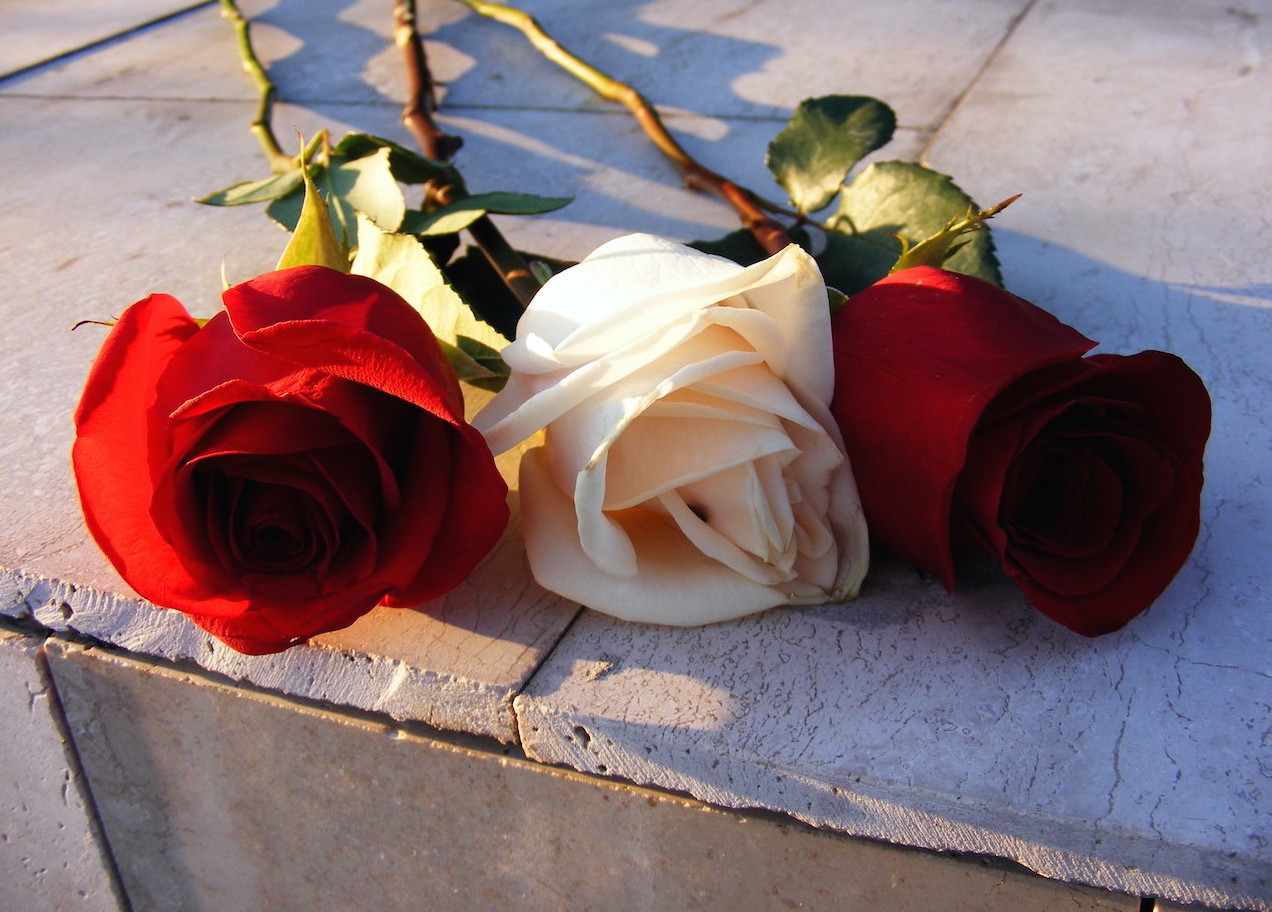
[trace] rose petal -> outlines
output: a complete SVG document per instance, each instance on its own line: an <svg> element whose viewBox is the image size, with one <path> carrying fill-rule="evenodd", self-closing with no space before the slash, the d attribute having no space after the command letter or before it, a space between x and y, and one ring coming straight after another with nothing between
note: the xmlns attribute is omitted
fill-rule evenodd
<svg viewBox="0 0 1272 912"><path fill-rule="evenodd" d="M784 592L752 582L719 562L684 546L684 541L670 522L647 511L629 511L622 515L624 532L635 544L641 558L639 577L610 575L586 556L580 543L572 500L554 485L543 464L543 448L535 448L522 455L520 484L527 551L537 580L548 589L622 619L685 626L729 620L784 603Z"/></svg>
<svg viewBox="0 0 1272 912"><path fill-rule="evenodd" d="M832 319L835 354L835 397L831 407L840 425L874 539L953 587L954 573L949 533L955 481L964 465L969 438L987 404L1000 391L1026 372L1081 356L1095 344L1042 310L981 280L925 266L892 274L844 303Z"/></svg>
<svg viewBox="0 0 1272 912"><path fill-rule="evenodd" d="M1107 459L1113 458L1122 484L1123 502L1118 528L1105 549L1086 560L1069 560L1030 552L1005 537L998 548L1007 571L1036 608L1074 631L1092 637L1118 629L1150 605L1170 583L1190 554L1199 528L1203 453L1210 420L1209 398L1199 378L1176 356L1151 351L1129 356L1092 356L1067 383L1053 383L1048 391L1031 382L1029 396L1012 395L1013 409L1028 408L1029 420L1049 409L1038 404L1041 395L1065 404L1077 402L1095 410L1085 420L1092 425L1091 436Z"/></svg>
<svg viewBox="0 0 1272 912"><path fill-rule="evenodd" d="M265 355L371 387L411 403L451 423L462 424L463 406L458 384L431 332L419 314L391 290L372 279L315 266L292 268L262 275L225 291L223 298L231 325L245 345Z"/></svg>
<svg viewBox="0 0 1272 912"><path fill-rule="evenodd" d="M750 553L728 535L721 532L702 518L708 515L695 503L691 505L677 492L669 492L658 499L658 504L665 509L680 533L703 555L717 561L736 573L759 584L770 587L775 586L792 578L789 568L771 564ZM745 477L733 480L746 484L746 468L738 468L732 472Z"/></svg>
<svg viewBox="0 0 1272 912"><path fill-rule="evenodd" d="M793 459L797 454L790 438L776 421L767 429L732 421L649 417L648 411L628 426L609 451L605 509L616 510L634 506L664 493L774 454L786 453ZM683 446L685 440L695 440L695 446Z"/></svg>
<svg viewBox="0 0 1272 912"><path fill-rule="evenodd" d="M199 329L175 297L154 294L129 308L116 323L90 371L75 417L77 435L73 450L74 469L87 527L112 564L139 594L160 604L190 604L203 590L172 552L150 514L148 496L154 476L168 456L161 437L157 437L150 421L157 382L175 354Z"/></svg>
<svg viewBox="0 0 1272 912"><path fill-rule="evenodd" d="M474 418L473 424L483 432L493 451L505 452L598 393L626 380L636 373L665 358L672 358L681 366L725 353L742 358L737 363L754 363L760 360L758 354L732 351L729 346L713 350L710 344L713 335L703 333L706 322L699 316L690 316L678 322L666 325L655 340L639 339L575 370L561 370L548 374L527 374L513 361L508 362L513 372L504 388ZM648 388L659 381L656 372L654 378L634 381L634 385ZM681 346L690 346L690 351L675 354ZM510 354L506 348L503 356L507 362Z"/></svg>
<svg viewBox="0 0 1272 912"><path fill-rule="evenodd" d="M834 376L825 351L830 328L824 288L815 264L806 253L794 246L747 269L648 235L634 235L601 247L581 263L552 278L539 293L518 326L518 338L502 354L514 372L507 386L474 420L497 453L511 448L597 391L672 352L712 321L735 329L774 363L770 365L801 397L828 400ZM621 288L611 288L620 269L624 277ZM731 307L712 307L737 296Z"/></svg>
<svg viewBox="0 0 1272 912"><path fill-rule="evenodd" d="M457 427L437 421L422 421L404 475L402 506L379 531L380 549L395 556L382 570L396 585L383 601L386 605L413 606L442 595L463 582L498 541L508 523L507 488L480 433L467 424ZM435 438L439 428L448 439L440 441Z"/></svg>

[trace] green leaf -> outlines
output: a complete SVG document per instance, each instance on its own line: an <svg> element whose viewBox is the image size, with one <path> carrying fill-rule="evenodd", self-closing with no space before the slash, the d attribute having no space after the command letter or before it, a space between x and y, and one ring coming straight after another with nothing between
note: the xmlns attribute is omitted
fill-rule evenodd
<svg viewBox="0 0 1272 912"><path fill-rule="evenodd" d="M352 271L375 279L392 288L420 313L433 331L459 379L489 389L500 389L509 371L498 354L507 343L503 336L476 317L461 297L450 285L417 238L406 234L393 234L382 231L364 217L358 220L359 248L354 258Z"/></svg>
<svg viewBox="0 0 1272 912"><path fill-rule="evenodd" d="M837 212L829 219L826 249L817 257L827 284L851 295L886 275L903 251L897 234L914 244L939 232L950 219L961 216L976 205L949 177L915 163L895 161L871 164L842 191ZM945 263L944 268L1002 284L990 231L986 230L969 235L966 244Z"/></svg>
<svg viewBox="0 0 1272 912"><path fill-rule="evenodd" d="M766 163L781 186L786 189L793 205L802 213L816 212L829 204L851 170L863 157L886 144L892 137L896 125L895 114L889 106L874 98L858 96L827 96L803 101L796 109L787 126L769 145Z"/></svg>
<svg viewBox="0 0 1272 912"><path fill-rule="evenodd" d="M296 227L276 267L282 269L303 265L325 266L346 273L350 271L348 249L337 237L332 224L329 209L312 180L305 174L303 178L304 185L303 204Z"/></svg>
<svg viewBox="0 0 1272 912"><path fill-rule="evenodd" d="M461 205L464 200L429 212L411 211L406 214L399 228L405 234L424 236L437 236L457 233L486 214L486 210L480 207Z"/></svg>
<svg viewBox="0 0 1272 912"><path fill-rule="evenodd" d="M469 195L430 212L409 212L401 222L400 229L403 233L422 235L432 235L456 233L487 213L524 215L545 213L561 208L573 200L569 197L545 197L531 194L498 191Z"/></svg>
<svg viewBox="0 0 1272 912"><path fill-rule="evenodd" d="M327 199L333 224L347 237L354 238L356 231L356 213L363 213L384 229L391 231L398 228L405 213L405 204L401 189L391 173L389 148L380 148L374 153L351 160L332 154L328 167L313 166L314 182ZM267 214L288 230L294 230L303 203L299 193L273 200L267 209Z"/></svg>
<svg viewBox="0 0 1272 912"><path fill-rule="evenodd" d="M542 214L560 209L572 201L573 197L549 197L526 193L496 191L471 195L468 200L476 200L480 206L489 212L499 214L523 215Z"/></svg>
<svg viewBox="0 0 1272 912"><path fill-rule="evenodd" d="M405 184L423 184L433 179L452 184L455 180L455 170L450 164L429 159L408 148L387 139L364 133L352 133L345 135L333 149L333 154L347 160L352 160L372 155L383 149L388 150L390 168L395 179Z"/></svg>
<svg viewBox="0 0 1272 912"><path fill-rule="evenodd" d="M299 189L302 182L302 173L300 167L291 171L262 180L238 183L197 200L200 203L217 206L232 206L265 202L287 195Z"/></svg>

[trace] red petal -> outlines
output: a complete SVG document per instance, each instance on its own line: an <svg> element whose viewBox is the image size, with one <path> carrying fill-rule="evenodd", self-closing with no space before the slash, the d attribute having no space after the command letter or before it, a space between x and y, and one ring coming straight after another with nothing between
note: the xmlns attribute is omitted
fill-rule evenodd
<svg viewBox="0 0 1272 912"><path fill-rule="evenodd" d="M1070 381L1052 386L1041 402L1038 383L1028 397L1008 394L1023 411L1001 425L1023 427L1026 439L1036 434L1059 445L1081 443L1118 475L1121 502L1116 530L1088 530L1086 550L1052 540L1044 550L1036 534L1027 539L1012 524L1013 502L1005 499L999 517L1008 530L987 532L1005 569L1036 609L1080 634L1094 636L1116 630L1149 606L1172 581L1192 550L1199 529L1203 455L1210 422L1210 400L1200 379L1177 357L1152 351L1129 356L1096 356L1086 360ZM1083 500L1099 499L1107 484L1089 484L1079 492ZM975 459L996 448L990 441L983 449L978 439ZM1103 549L1090 547L1103 535ZM1099 505L1084 507L1092 515ZM1051 420L1055 427L1038 426Z"/></svg>
<svg viewBox="0 0 1272 912"><path fill-rule="evenodd" d="M414 404L453 423L462 423L463 403L456 379L424 319L394 292L371 279L307 265L265 274L226 291L223 299L235 330L244 344L273 357L370 386Z"/></svg>
<svg viewBox="0 0 1272 912"><path fill-rule="evenodd" d="M955 482L964 465L969 438L985 407L995 395L1024 373L1081 356L1095 344L1037 307L981 280L925 266L893 274L845 302L832 320L836 376L833 410L843 433L873 539L952 585L954 576L950 539L951 507Z"/></svg>
<svg viewBox="0 0 1272 912"><path fill-rule="evenodd" d="M197 587L156 526L149 511L155 476L168 458L162 427L154 427L151 418L158 380L176 354L199 330L175 297L154 294L129 308L111 331L89 374L75 417L77 436L73 449L73 464L87 527L111 563L136 592L160 604L186 603L191 589Z"/></svg>
<svg viewBox="0 0 1272 912"><path fill-rule="evenodd" d="M444 482L449 491L443 515L438 518L442 532L433 540L427 556L412 579L404 583L384 600L386 605L411 606L442 595L463 581L499 540L508 522L507 487L497 469L481 434L469 425L447 429L451 437L450 468ZM398 534L411 534L414 515L409 505L429 496L425 477L430 469L425 465L408 477L420 477L419 490L411 489L404 494L405 507L395 529ZM434 474L432 484L442 484L442 478Z"/></svg>

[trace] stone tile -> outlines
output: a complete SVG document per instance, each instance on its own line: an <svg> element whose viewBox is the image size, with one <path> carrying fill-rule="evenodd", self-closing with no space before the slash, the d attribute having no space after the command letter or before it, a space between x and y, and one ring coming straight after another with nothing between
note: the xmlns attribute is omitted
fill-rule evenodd
<svg viewBox="0 0 1272 912"><path fill-rule="evenodd" d="M901 124L926 131L936 127L1029 0L966 0L956 6L904 0L887 5L839 2L810 22L808 8L793 0L756 4L741 0L599 4L582 16L572 0L533 0L519 4L567 47L601 69L629 83L666 110L715 117L785 119L800 99L823 94L877 95L896 107ZM364 0L248 0L240 6L251 19L258 52L288 102L400 103L406 85L399 52L390 44L390 5ZM472 14L456 3L420 4L419 15L431 67L448 109L600 110L608 107L579 82L540 56L516 30ZM187 17L24 83L9 90L40 94L209 98L244 97L251 89L238 71L234 47L214 5ZM898 68L895 48L903 46L916 65Z"/></svg>
<svg viewBox="0 0 1272 912"><path fill-rule="evenodd" d="M1263 165L1272 155L1272 126L1241 115L1272 95L1272 77L1259 59L1272 42L1266 4L1231 7L1175 2L1154 5L1152 16L1123 3L1072 0L1037 3L925 155L983 201L1025 194L995 225L1009 285L1117 352L1159 347L1180 353L1205 377L1216 402L1201 539L1192 561L1151 611L1117 635L1086 642L1037 618L993 576L974 581L953 598L901 567L882 566L856 605L787 612L685 633L636 627L585 615L517 704L526 751L537 758L689 792L714 803L783 809L816 823L906 843L996 853L1060 878L1221 907L1272 908L1267 747L1272 689L1265 653L1272 638L1265 565L1272 538L1264 518L1272 508L1263 470L1271 446L1266 379L1272 370L1264 223L1272 195ZM586 747L574 735L580 725L591 734Z"/></svg>
<svg viewBox="0 0 1272 912"><path fill-rule="evenodd" d="M795 0L713 0L689 4L669 1L598 4L582 16L572 0L529 0L514 5L534 15L559 42L604 72L629 83L660 106L719 117L786 117L800 99L827 94L876 95L896 107L902 125L931 130L941 119L1028 2L1024 0L971 0L955 5L906 0L885 5L842 1L812 8ZM530 107L601 105L575 80L542 59L516 31L471 15L454 20L444 6L435 13L426 7L423 16L443 16L436 26L426 18L438 55L457 47L463 56L439 59L437 76L447 84L446 104ZM913 65L898 66L898 48L902 48ZM375 67L370 78L384 79Z"/></svg>
<svg viewBox="0 0 1272 912"><path fill-rule="evenodd" d="M90 803L60 730L60 707L38 657L42 639L0 628L0 764L5 772L0 777L0 908L35 912L114 912L121 909L91 814Z"/></svg>
<svg viewBox="0 0 1272 912"><path fill-rule="evenodd" d="M721 811L685 799L547 768L471 744L457 744L231 687L183 672L94 649L60 645L51 650L51 665L134 908L242 912L353 908L478 912L482 910L759 910L764 909L897 910L1134 910L1137 900L1051 882L970 859L962 861L833 836L771 819Z"/></svg>
<svg viewBox="0 0 1272 912"><path fill-rule="evenodd" d="M1136 655L1145 648L1134 631L1089 642L1035 615L1005 583L990 580L950 597L933 581L918 581L907 567L884 565L856 604L772 612L733 623L681 631L627 624L585 612L516 702L523 747L531 758L687 793L716 805L780 809L812 824L902 844L999 855L1050 876L1152 895L1210 896L1213 904L1267 905L1269 860L1261 843L1266 813L1259 785L1266 679L1259 671L1206 669L1170 660L1151 668ZM1201 833L1206 820L1223 820L1227 835Z"/></svg>
<svg viewBox="0 0 1272 912"><path fill-rule="evenodd" d="M109 3L87 6L51 0L6 0L0 15L0 24L6 39L0 47L0 77L101 41L199 4L182 3L178 0L113 0Z"/></svg>

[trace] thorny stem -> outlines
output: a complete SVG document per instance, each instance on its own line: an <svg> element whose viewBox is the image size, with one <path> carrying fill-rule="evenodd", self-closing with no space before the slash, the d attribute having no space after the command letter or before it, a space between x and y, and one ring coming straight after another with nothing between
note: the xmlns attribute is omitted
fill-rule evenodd
<svg viewBox="0 0 1272 912"><path fill-rule="evenodd" d="M432 116L436 106L431 75L428 69L422 40L418 31L414 0L396 0L393 15L393 40L404 55L408 80L407 101L401 117L403 123L414 136L425 156L437 161L450 161L462 145L462 138L447 134L437 125Z"/></svg>
<svg viewBox="0 0 1272 912"><path fill-rule="evenodd" d="M269 164L272 174L282 174L296 167L296 160L283 151L272 129L272 118L273 106L277 96L277 87L269 78L262 63L257 56L250 37L250 23L239 10L236 0L221 0L222 14L232 25L235 31L241 61L244 70L252 80L259 94L259 100L257 112L250 125L250 131L256 137Z"/></svg>
<svg viewBox="0 0 1272 912"><path fill-rule="evenodd" d="M698 163L668 132L654 107L633 87L610 76L571 53L545 32L533 17L521 10L489 0L457 0L473 12L520 30L541 54L577 78L603 98L623 104L637 121L653 144L674 163L688 187L713 193L729 203L760 246L770 254L778 252L791 242L782 225L764 213L761 200L753 193Z"/></svg>
<svg viewBox="0 0 1272 912"><path fill-rule="evenodd" d="M418 30L415 0L394 0L394 41L403 52L408 76L408 95L402 116L403 123L412 132L426 157L439 161L448 162L462 145L462 139L446 133L439 128L432 116L437 107L423 44ZM470 235L524 310L541 286L521 255L513 248L488 216L482 216L467 227ZM461 183L444 186L430 186L429 192L441 206L467 194Z"/></svg>

